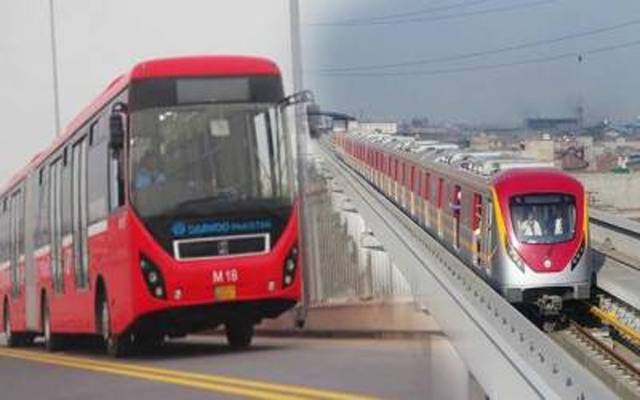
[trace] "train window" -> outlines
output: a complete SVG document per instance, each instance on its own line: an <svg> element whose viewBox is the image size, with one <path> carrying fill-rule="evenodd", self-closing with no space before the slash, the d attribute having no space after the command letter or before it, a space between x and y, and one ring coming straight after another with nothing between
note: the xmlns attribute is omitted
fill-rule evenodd
<svg viewBox="0 0 640 400"><path fill-rule="evenodd" d="M422 195L424 199L429 200L430 196L431 187L430 184L430 173L426 172L424 176L424 182L423 186Z"/></svg>
<svg viewBox="0 0 640 400"><path fill-rule="evenodd" d="M444 191L444 180L443 178L439 178L438 182L437 195L437 207L441 209L443 205Z"/></svg>
<svg viewBox="0 0 640 400"><path fill-rule="evenodd" d="M482 220L483 206L482 197L479 193L474 193L473 196L472 208L471 212L472 218L472 229L475 233L480 227L480 224Z"/></svg>
<svg viewBox="0 0 640 400"><path fill-rule="evenodd" d="M415 180L414 182L415 174L415 166L411 166L410 169L410 174L407 180L408 180L408 184L407 186L409 187L410 191L413 191L415 187Z"/></svg>
<svg viewBox="0 0 640 400"><path fill-rule="evenodd" d="M414 185L413 183L414 187L413 191L418 195L422 194L421 193L421 189L422 177L423 172L419 170L417 174L415 174Z"/></svg>
<svg viewBox="0 0 640 400"><path fill-rule="evenodd" d="M461 186L455 184L452 192L451 195L451 201L452 207L451 207L455 217L460 219L461 211L462 197L462 193Z"/></svg>
<svg viewBox="0 0 640 400"><path fill-rule="evenodd" d="M521 243L535 244L540 243L546 244L563 242L570 240L574 237L576 225L576 212L575 197L565 194L535 194L530 195L515 196L510 199L510 209L513 229L518 239Z"/></svg>

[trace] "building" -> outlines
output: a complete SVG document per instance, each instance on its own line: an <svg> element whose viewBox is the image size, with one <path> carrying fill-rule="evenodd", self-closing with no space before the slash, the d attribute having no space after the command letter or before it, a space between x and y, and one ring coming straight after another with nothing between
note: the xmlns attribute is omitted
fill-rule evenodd
<svg viewBox="0 0 640 400"><path fill-rule="evenodd" d="M376 134L383 134L394 135L398 133L398 123L394 122L359 122L359 128L363 133Z"/></svg>
<svg viewBox="0 0 640 400"><path fill-rule="evenodd" d="M469 140L469 146L471 150L476 151L485 151L500 150L505 148L505 143L503 139L498 136L494 134L489 134L482 132L471 136Z"/></svg>
<svg viewBox="0 0 640 400"><path fill-rule="evenodd" d="M576 131L580 128L580 118L528 118L524 120L525 129L533 131L562 132Z"/></svg>
<svg viewBox="0 0 640 400"><path fill-rule="evenodd" d="M540 138L532 139L525 141L522 145L523 156L540 161L549 162L553 162L555 159L555 144L553 139L548 135L544 135Z"/></svg>

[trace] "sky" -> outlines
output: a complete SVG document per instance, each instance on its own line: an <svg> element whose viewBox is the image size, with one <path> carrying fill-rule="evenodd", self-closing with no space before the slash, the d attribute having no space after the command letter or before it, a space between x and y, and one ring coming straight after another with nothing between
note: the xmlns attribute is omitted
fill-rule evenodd
<svg viewBox="0 0 640 400"><path fill-rule="evenodd" d="M582 105L589 120L634 118L640 114L640 44L602 53L592 50L640 40L640 1L619 0L614 3L592 0L301 0L305 85L314 91L324 109L346 112L362 118L380 120L427 117L436 122L464 122L502 125L519 124L524 117L572 115ZM53 0L58 54L61 123L65 125L115 77L145 58L186 54L221 53L266 55L280 63L288 83L291 73L288 0L194 0L168 1L146 0ZM54 134L49 0L0 1L0 113L3 123L0 176L2 182L50 142ZM429 61L408 67L349 71L348 75L339 76L326 70L418 61ZM572 56L549 62L494 68L496 64L517 64L525 60L554 57L566 53ZM558 42L554 39L596 30L601 32ZM546 43L509 51L491 51L541 41Z"/></svg>
<svg viewBox="0 0 640 400"><path fill-rule="evenodd" d="M145 0L53 0L59 73L60 115L63 127L117 76L132 67L135 63L148 58L193 54L252 54L270 57L279 64L285 76L285 82L290 82L291 62L288 0L191 0L169 1ZM0 1L0 115L2 119L0 181L5 181L38 152L51 142L55 133L50 25L49 20L49 0Z"/></svg>
<svg viewBox="0 0 640 400"><path fill-rule="evenodd" d="M606 2L599 0L318 0L305 10L304 21L306 84L313 89L325 109L348 112L358 117L380 120L425 116L436 122L461 122L503 125L518 124L526 117L551 117L573 115L579 106L583 106L587 120L614 119L631 119L640 115L640 42L613 51L597 50L640 40L640 2L633 0ZM375 75L361 76L328 74L327 69L381 65L431 59L428 63L408 67L348 71ZM468 55L535 42L546 42L536 46L526 46L518 50L496 52L474 57ZM568 56L553 61L494 68L496 64L517 64L527 60L553 58L564 54ZM598 33L576 37L593 30ZM486 69L475 70L479 65ZM393 18L383 17L401 14Z"/></svg>

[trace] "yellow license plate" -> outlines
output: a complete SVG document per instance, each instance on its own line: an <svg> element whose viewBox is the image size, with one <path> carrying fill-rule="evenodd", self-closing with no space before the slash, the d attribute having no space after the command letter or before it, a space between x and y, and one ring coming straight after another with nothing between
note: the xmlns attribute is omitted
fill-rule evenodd
<svg viewBox="0 0 640 400"><path fill-rule="evenodd" d="M215 287L214 292L215 299L220 301L224 301L233 300L237 298L236 285L226 285L224 286L219 286Z"/></svg>

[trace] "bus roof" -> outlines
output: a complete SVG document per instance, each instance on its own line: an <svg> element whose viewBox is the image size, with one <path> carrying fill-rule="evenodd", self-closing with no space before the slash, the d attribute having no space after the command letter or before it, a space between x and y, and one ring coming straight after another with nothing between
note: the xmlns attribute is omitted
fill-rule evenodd
<svg viewBox="0 0 640 400"><path fill-rule="evenodd" d="M204 55L153 59L144 61L137 64L128 72L116 78L85 108L66 126L46 149L36 154L27 165L22 168L5 183L0 191L1 196L28 175L28 172L52 154L114 97L128 86L130 82L152 78L171 77L267 75L279 75L280 71L274 62L266 58L250 56Z"/></svg>

